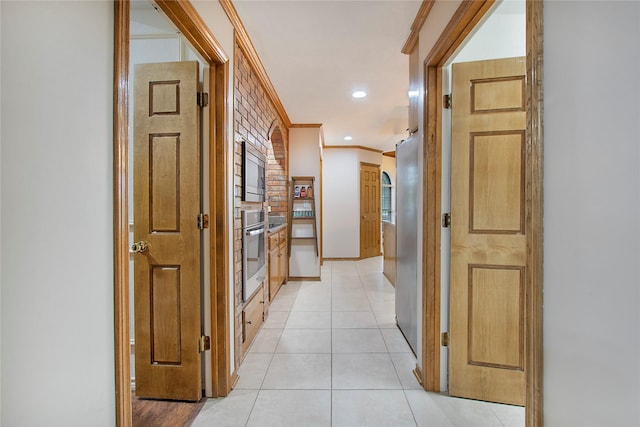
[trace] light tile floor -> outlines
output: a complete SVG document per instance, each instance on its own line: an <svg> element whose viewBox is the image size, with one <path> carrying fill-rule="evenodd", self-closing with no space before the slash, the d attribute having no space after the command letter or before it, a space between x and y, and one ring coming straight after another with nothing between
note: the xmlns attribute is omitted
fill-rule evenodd
<svg viewBox="0 0 640 427"><path fill-rule="evenodd" d="M359 261L327 261L322 268L322 280L318 282L290 282L281 288L270 308L269 316L251 347L238 372L240 378L234 390L225 398L208 400L192 426L237 426L290 426L294 427L321 426L369 427L374 426L459 426L463 427L480 426L522 427L524 423L524 408L449 397L443 394L424 392L412 373L417 361L395 323L395 296L393 287L382 274L382 258L378 257Z"/></svg>

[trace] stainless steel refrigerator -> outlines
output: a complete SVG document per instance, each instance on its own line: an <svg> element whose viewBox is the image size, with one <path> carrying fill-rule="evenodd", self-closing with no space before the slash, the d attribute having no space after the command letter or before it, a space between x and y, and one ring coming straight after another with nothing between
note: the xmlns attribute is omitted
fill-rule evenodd
<svg viewBox="0 0 640 427"><path fill-rule="evenodd" d="M417 194L421 189L418 176L419 154L419 141L417 136L413 135L396 146L396 284L395 288L396 322L415 354L417 350L417 326L418 322L417 313L417 293L418 289L417 266L418 232L417 234L418 220Z"/></svg>

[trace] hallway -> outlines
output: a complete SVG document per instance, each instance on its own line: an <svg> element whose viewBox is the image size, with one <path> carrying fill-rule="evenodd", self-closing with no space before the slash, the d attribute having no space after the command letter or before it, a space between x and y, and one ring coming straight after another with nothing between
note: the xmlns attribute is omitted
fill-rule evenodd
<svg viewBox="0 0 640 427"><path fill-rule="evenodd" d="M453 398L440 394L424 392L412 374L416 359L395 324L394 289L382 274L382 256L358 261L326 261L322 269L322 282L290 282L283 286L271 306L268 318L255 340L239 370L240 380L228 397L208 400L192 426L199 426L483 426L522 427L524 423L524 408Z"/></svg>

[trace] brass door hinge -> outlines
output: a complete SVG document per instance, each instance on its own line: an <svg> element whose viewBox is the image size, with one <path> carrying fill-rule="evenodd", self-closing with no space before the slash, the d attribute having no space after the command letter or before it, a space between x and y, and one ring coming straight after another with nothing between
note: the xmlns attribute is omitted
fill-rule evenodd
<svg viewBox="0 0 640 427"><path fill-rule="evenodd" d="M446 347L448 346L449 342L449 336L448 332L445 332L441 333L441 346Z"/></svg>
<svg viewBox="0 0 640 427"><path fill-rule="evenodd" d="M198 215L197 220L197 225L198 229L202 230L208 228L209 226L209 219L208 214L204 214L202 213Z"/></svg>
<svg viewBox="0 0 640 427"><path fill-rule="evenodd" d="M446 109L451 109L452 107L452 95L450 94L448 94L443 96L443 108Z"/></svg>
<svg viewBox="0 0 640 427"><path fill-rule="evenodd" d="M209 101L209 97L208 93L204 92L198 92L197 95L197 105L200 107L205 107L207 106Z"/></svg>
<svg viewBox="0 0 640 427"><path fill-rule="evenodd" d="M445 228L449 228L451 225L451 213L445 213L443 214L442 215L442 227Z"/></svg>
<svg viewBox="0 0 640 427"><path fill-rule="evenodd" d="M200 353L211 350L211 340L209 336L201 336L199 340L198 346L199 350Z"/></svg>

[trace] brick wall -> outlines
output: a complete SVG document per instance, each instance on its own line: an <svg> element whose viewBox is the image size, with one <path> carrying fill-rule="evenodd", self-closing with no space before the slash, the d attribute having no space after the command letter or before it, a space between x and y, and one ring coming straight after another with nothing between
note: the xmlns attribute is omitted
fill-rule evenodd
<svg viewBox="0 0 640 427"><path fill-rule="evenodd" d="M241 48L236 43L234 55L235 62L234 77L234 245L234 279L235 323L234 327L235 343L235 368L239 366L241 358L242 324L242 254L241 211L247 208L259 208L262 204L242 202L242 140L246 141L263 153L268 160L267 169L267 204L273 208L271 214L286 214L287 210L288 142L288 131L270 100Z"/></svg>

